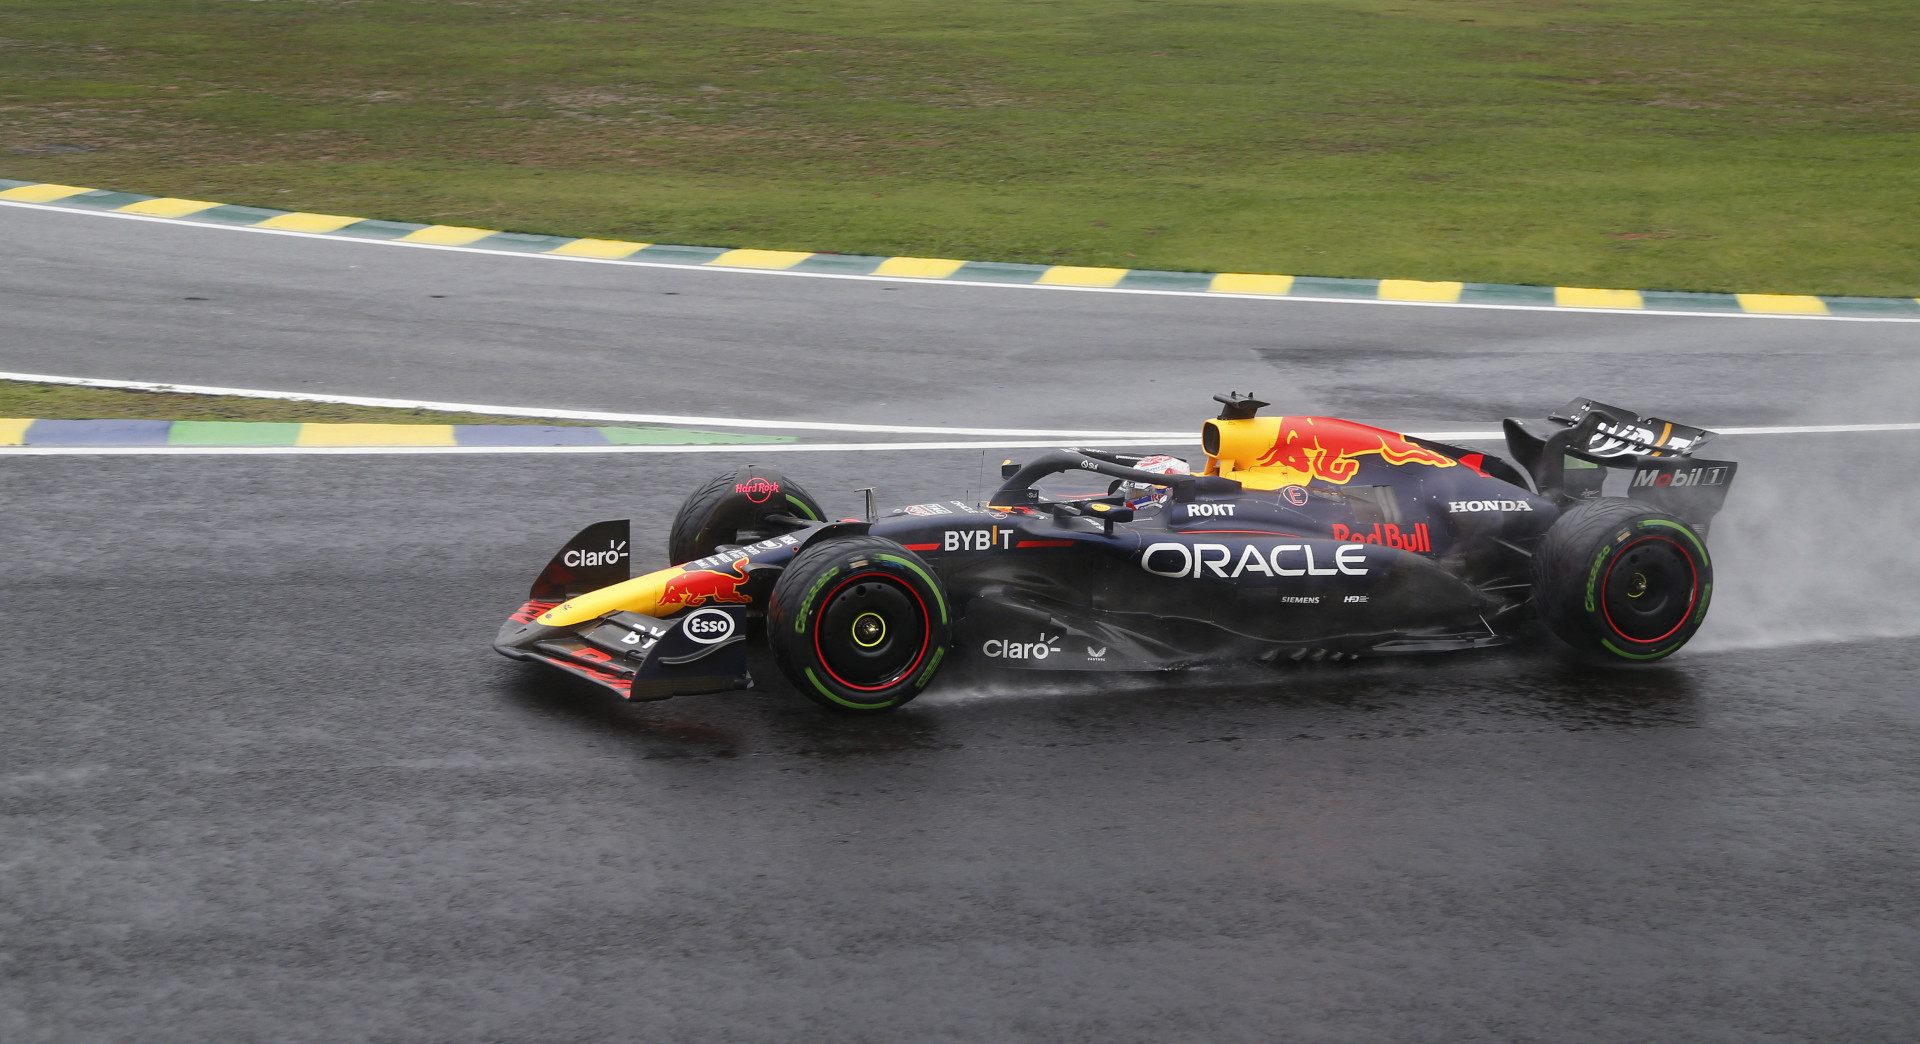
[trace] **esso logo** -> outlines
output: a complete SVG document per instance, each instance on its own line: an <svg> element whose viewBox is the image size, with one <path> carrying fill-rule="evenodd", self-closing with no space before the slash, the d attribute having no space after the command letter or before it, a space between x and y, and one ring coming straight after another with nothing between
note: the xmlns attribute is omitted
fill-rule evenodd
<svg viewBox="0 0 1920 1044"><path fill-rule="evenodd" d="M1303 507L1308 503L1309 497L1307 490L1299 486L1287 486L1281 490L1281 495L1286 502L1296 507Z"/></svg>
<svg viewBox="0 0 1920 1044"><path fill-rule="evenodd" d="M731 638L736 627L733 616L723 611L709 608L696 610L682 621L682 631L692 641L702 644L716 644Z"/></svg>

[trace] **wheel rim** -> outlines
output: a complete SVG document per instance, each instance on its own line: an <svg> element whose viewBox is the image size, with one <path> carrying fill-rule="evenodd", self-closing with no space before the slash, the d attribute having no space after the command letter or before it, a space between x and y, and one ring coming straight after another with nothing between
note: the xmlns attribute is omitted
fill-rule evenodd
<svg viewBox="0 0 1920 1044"><path fill-rule="evenodd" d="M901 580L885 573L871 572L852 576L838 584L822 601L814 627L815 646L821 663L833 680L849 688L868 692L889 688L911 675L925 657L929 632L926 606L919 594Z"/></svg>
<svg viewBox="0 0 1920 1044"><path fill-rule="evenodd" d="M1649 644L1665 640L1681 629L1692 615L1698 596L1698 573L1692 558L1680 544L1666 537L1650 536L1629 542L1612 557L1602 581L1602 608L1608 626L1616 635L1630 642Z"/></svg>

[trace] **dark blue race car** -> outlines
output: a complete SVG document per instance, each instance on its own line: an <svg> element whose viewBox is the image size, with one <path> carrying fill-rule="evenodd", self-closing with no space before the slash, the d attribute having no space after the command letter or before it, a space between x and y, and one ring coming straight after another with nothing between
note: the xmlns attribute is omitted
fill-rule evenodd
<svg viewBox="0 0 1920 1044"><path fill-rule="evenodd" d="M672 567L632 577L629 522L600 522L583 530L553 558L495 641L503 655L547 663L639 701L749 686L744 644L760 627L779 667L798 690L833 710L884 712L913 699L956 655L1038 670L1135 671L1234 661L1314 660L1483 648L1507 643L1539 623L1584 655L1614 662L1653 662L1680 649L1701 625L1713 588L1705 532L1724 501L1737 465L1694 455L1713 434L1580 398L1541 421L1506 420L1507 458L1333 418L1258 416L1263 401L1230 394L1200 432L1205 465L1193 472L1178 458L1065 448L1002 467L1003 485L981 503L952 500L904 507L878 518L828 520L814 499L784 474L754 465L716 478L686 498L668 538Z"/></svg>

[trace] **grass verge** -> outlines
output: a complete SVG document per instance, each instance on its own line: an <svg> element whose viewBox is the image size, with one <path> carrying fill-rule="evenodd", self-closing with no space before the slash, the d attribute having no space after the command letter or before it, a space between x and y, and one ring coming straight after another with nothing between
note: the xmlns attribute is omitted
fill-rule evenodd
<svg viewBox="0 0 1920 1044"><path fill-rule="evenodd" d="M353 423L581 426L585 422L401 409L209 395L94 388L0 380L0 417L89 420L111 419Z"/></svg>
<svg viewBox="0 0 1920 1044"><path fill-rule="evenodd" d="M1910 0L1608 0L989 0L957 6L893 0L262 0L42 0L0 8L0 175L291 209L641 241L1150 268L1694 290L1908 296L1920 292L1920 12Z"/></svg>

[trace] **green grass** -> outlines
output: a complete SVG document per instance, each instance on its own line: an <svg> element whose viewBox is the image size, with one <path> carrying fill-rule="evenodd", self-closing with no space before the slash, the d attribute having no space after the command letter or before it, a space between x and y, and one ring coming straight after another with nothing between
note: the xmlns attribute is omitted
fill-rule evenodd
<svg viewBox="0 0 1920 1044"><path fill-rule="evenodd" d="M1920 6L1909 0L981 0L467 0L463 2L288 0L37 0L0 9L0 175L291 209L646 241L1151 268L1698 290L1920 295Z"/></svg>
<svg viewBox="0 0 1920 1044"><path fill-rule="evenodd" d="M409 424L566 425L582 423L563 420L511 417L209 395L106 389L0 380L0 418L119 419Z"/></svg>

